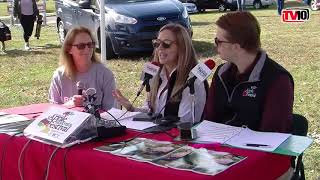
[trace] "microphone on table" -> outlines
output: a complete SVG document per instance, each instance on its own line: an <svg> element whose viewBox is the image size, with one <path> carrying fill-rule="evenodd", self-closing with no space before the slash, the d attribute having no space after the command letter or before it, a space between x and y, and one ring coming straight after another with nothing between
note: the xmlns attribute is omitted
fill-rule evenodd
<svg viewBox="0 0 320 180"><path fill-rule="evenodd" d="M150 89L150 80L157 74L160 69L160 63L155 61L151 62L149 62L144 64L143 71L141 76L141 80L144 82L141 85L137 94L137 98L140 95L144 88L145 86L146 88L147 96L147 100L148 106L150 110L147 114L145 113L140 114L136 115L133 119L133 121L151 121L156 117L159 115L153 115L152 112L153 112L151 104Z"/></svg>
<svg viewBox="0 0 320 180"><path fill-rule="evenodd" d="M191 71L189 74L189 77L186 82L180 93L187 87L191 88L190 89L191 100L192 98L191 104L192 122L186 122L180 123L178 124L179 134L180 140L192 140L196 138L196 131L193 127L195 120L195 98L194 96L195 90L194 86L201 83L207 79L210 75L215 66L215 62L211 59L207 59L204 63L200 63L195 66ZM198 79L197 83L195 83L196 79Z"/></svg>
<svg viewBox="0 0 320 180"><path fill-rule="evenodd" d="M161 113L168 104L175 96L180 95L181 95L183 91L186 87L190 87L190 94L193 95L193 103L194 101L194 86L195 82L198 85L207 79L210 75L215 66L215 62L211 59L207 59L204 63L199 63L190 71L189 76L184 86L178 90L175 94L171 96L164 106L163 106L159 112L161 116ZM195 138L195 129L192 129L194 124L192 123L194 122L183 122L185 123L181 123L177 124L180 132L180 139L183 140L191 140ZM166 130L175 126L174 122L175 123L180 120L179 117L168 116L164 117L159 116L154 119L154 123L167 127ZM156 127L154 128L150 128L146 131L144 132L157 132L159 131ZM160 127L160 131L163 131L165 129L161 128Z"/></svg>

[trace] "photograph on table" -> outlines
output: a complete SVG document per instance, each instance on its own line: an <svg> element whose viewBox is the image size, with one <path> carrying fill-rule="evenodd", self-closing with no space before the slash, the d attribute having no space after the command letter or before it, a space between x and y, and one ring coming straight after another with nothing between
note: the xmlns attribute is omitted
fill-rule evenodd
<svg viewBox="0 0 320 180"><path fill-rule="evenodd" d="M197 149L190 147L183 147L171 153L152 162L152 163L180 170L184 170L191 171L197 173L209 175L215 175L242 161L246 157L243 157L232 154L225 152L220 152L208 150L203 148Z"/></svg>

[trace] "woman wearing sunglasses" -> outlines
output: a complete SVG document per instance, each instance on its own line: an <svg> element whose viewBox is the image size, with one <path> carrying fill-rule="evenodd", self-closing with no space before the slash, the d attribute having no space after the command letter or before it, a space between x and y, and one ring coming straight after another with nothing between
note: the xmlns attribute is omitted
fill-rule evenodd
<svg viewBox="0 0 320 180"><path fill-rule="evenodd" d="M153 54L153 61L159 62L161 65L160 70L157 75L153 78L151 85L150 98L150 107L146 108L148 106L141 108L134 108L127 98L125 98L118 89L113 93L118 102L123 106L130 111L139 111L146 112L151 109L155 113L161 113L166 117L168 116L179 117L182 122L192 121L191 108L191 99L188 87L181 93L176 96L174 96L185 83L191 70L197 63L195 52L190 35L184 27L178 24L167 24L160 29L157 39L153 40L154 51ZM206 100L206 91L204 83L202 83L195 87L195 121L200 121Z"/></svg>
<svg viewBox="0 0 320 180"><path fill-rule="evenodd" d="M115 88L115 81L113 73L100 62L95 53L95 41L91 32L86 28L80 26L69 31L65 38L60 56L60 67L54 72L49 91L49 101L53 103L77 106L83 106L89 103L92 103L99 106L105 110L112 108L115 104L115 101L112 95L112 92Z"/></svg>
<svg viewBox="0 0 320 180"><path fill-rule="evenodd" d="M293 79L289 72L276 62L269 58L265 51L261 49L260 33L261 31L260 26L256 18L249 12L237 12L233 13L228 13L220 17L217 21L217 29L215 42L219 56L227 62L218 67L213 77L205 110L205 118L217 122L237 126L245 125L253 130L262 131L287 132L291 130L292 121L293 99Z"/></svg>

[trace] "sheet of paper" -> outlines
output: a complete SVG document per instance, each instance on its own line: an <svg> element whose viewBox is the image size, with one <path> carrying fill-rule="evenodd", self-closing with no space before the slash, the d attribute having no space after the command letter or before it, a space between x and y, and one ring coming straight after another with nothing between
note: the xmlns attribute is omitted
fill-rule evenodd
<svg viewBox="0 0 320 180"><path fill-rule="evenodd" d="M107 113L107 112L102 113L101 116L103 118L109 120L114 120L114 118L110 115L111 113L120 123L128 128L138 130L143 130L157 125L151 122L135 121L133 121L133 117L136 115L142 113L140 112L126 112L126 110L122 110L114 108L113 108L108 111L110 114ZM127 114L124 114L125 113Z"/></svg>
<svg viewBox="0 0 320 180"><path fill-rule="evenodd" d="M275 150L278 146L291 136L291 134L282 133L266 132L260 132L251 130L248 128L243 128L243 130L237 135L228 140L226 143L227 144L232 146L241 148L258 150L271 152Z"/></svg>
<svg viewBox="0 0 320 180"><path fill-rule="evenodd" d="M16 122L24 121L31 120L21 115L12 114L8 114L1 112L0 113L0 125L11 123Z"/></svg>
<svg viewBox="0 0 320 180"><path fill-rule="evenodd" d="M202 122L196 127L197 133L198 138L194 141L197 142L210 142L210 143L214 142L219 143L223 143L240 132L242 128L240 127L235 127L219 123L212 122L210 121L205 120Z"/></svg>
<svg viewBox="0 0 320 180"><path fill-rule="evenodd" d="M313 139L310 138L305 136L300 136L292 135L275 150L274 153L289 155L294 156L298 156L302 153L312 144L313 140Z"/></svg>

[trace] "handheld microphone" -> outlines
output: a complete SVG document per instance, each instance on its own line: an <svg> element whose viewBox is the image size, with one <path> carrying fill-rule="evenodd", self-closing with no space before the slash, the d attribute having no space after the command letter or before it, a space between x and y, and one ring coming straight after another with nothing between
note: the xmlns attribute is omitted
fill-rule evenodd
<svg viewBox="0 0 320 180"><path fill-rule="evenodd" d="M83 95L84 85L84 83L80 81L78 81L76 85L77 87L77 95Z"/></svg>
<svg viewBox="0 0 320 180"><path fill-rule="evenodd" d="M144 88L146 86L147 86L146 91L149 92L150 92L150 89L149 80L153 78L158 72L160 68L160 63L158 62L152 61L154 62L149 62L144 64L143 71L140 79L143 81L143 82L140 87L137 93L137 96L139 96Z"/></svg>

